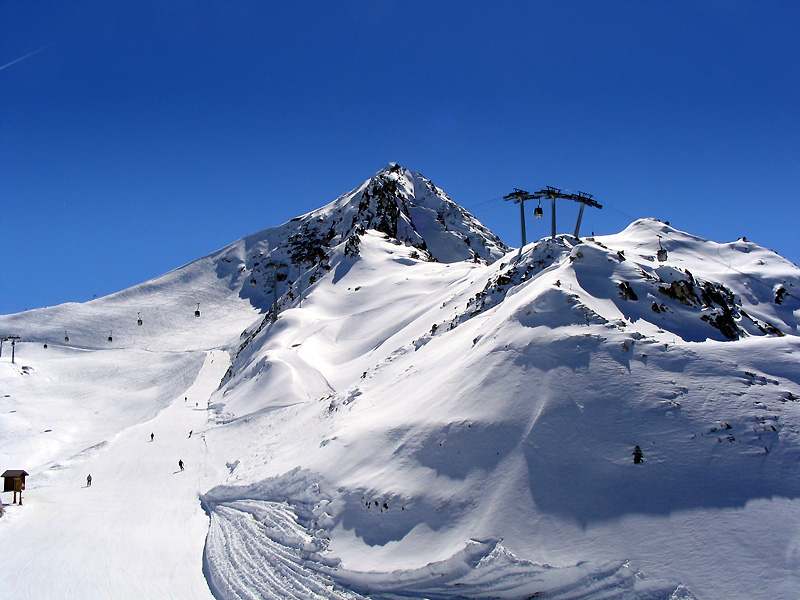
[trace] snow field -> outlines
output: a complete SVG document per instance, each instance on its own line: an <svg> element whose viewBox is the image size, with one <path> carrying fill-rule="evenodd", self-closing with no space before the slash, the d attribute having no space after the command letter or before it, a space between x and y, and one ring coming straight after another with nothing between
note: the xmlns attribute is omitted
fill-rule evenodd
<svg viewBox="0 0 800 600"><path fill-rule="evenodd" d="M208 399L228 365L226 352L213 351L208 354L195 382L153 419L125 429L104 444L62 462L56 470L42 474L26 492L25 507L10 506L3 520L4 538L35 544L40 550L33 554L19 552L15 545L5 544L0 550L0 561L9 597L36 598L212 598L202 571L202 554L208 522L198 500L207 452L204 439ZM86 487L86 477L90 472L93 479L91 487ZM180 472L177 460L183 459L186 471Z"/></svg>

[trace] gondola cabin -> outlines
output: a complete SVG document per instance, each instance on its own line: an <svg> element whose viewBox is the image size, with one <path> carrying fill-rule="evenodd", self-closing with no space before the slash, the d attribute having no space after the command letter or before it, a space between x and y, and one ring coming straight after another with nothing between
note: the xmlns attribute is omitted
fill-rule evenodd
<svg viewBox="0 0 800 600"><path fill-rule="evenodd" d="M10 491L14 493L13 499L13 503L17 503L17 494L19 491L19 504L22 505L22 492L25 488L25 477L30 475L23 470L6 470L2 475L4 480L3 491L6 492Z"/></svg>
<svg viewBox="0 0 800 600"><path fill-rule="evenodd" d="M657 261L663 262L667 260L668 255L667 251L661 244L661 235L657 235L658 239L659 248L657 252Z"/></svg>

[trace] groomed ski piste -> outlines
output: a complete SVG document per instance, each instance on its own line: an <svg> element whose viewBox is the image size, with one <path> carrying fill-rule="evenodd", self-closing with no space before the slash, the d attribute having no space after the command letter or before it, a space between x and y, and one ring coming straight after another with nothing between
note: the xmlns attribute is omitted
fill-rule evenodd
<svg viewBox="0 0 800 600"><path fill-rule="evenodd" d="M0 362L0 467L30 472L22 507L4 492L0 531L3 598L307 598L788 599L800 588L800 439L800 367L797 352L800 269L773 253L743 239L726 245L704 240L651 219L639 220L618 235L579 239L564 235L511 251L424 178L393 165L321 210L244 239L155 280L104 298L0 317L0 334L20 336L13 365L7 341ZM631 454L638 444L645 461L634 465ZM670 252L664 261L655 256L661 244Z"/></svg>

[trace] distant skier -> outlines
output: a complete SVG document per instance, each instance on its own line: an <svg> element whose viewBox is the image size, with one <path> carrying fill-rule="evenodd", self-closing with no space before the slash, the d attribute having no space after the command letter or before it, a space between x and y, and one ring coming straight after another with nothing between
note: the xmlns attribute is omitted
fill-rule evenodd
<svg viewBox="0 0 800 600"><path fill-rule="evenodd" d="M149 441L153 442L154 440L154 433L151 433L151 440Z"/></svg>
<svg viewBox="0 0 800 600"><path fill-rule="evenodd" d="M178 464L180 471L184 471L184 464L182 460L183 459L179 459Z"/></svg>
<svg viewBox="0 0 800 600"><path fill-rule="evenodd" d="M193 430L190 430L189 435L188 433L188 438L191 438L192 436Z"/></svg>
<svg viewBox="0 0 800 600"><path fill-rule="evenodd" d="M87 485L87 487L91 487L92 483L92 478L91 474L89 474L86 479Z"/></svg>
<svg viewBox="0 0 800 600"><path fill-rule="evenodd" d="M641 446L636 445L633 452L633 460L635 464L639 464L643 462L643 453L640 447Z"/></svg>

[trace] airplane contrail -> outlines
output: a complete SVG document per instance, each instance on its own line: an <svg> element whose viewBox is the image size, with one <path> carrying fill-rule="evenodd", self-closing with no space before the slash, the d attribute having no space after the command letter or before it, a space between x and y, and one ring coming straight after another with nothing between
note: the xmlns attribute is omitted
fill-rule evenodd
<svg viewBox="0 0 800 600"><path fill-rule="evenodd" d="M0 70L2 70L13 65L34 55L48 48L54 44L51 43L25 55L8 63L4 65L0 66Z"/></svg>

